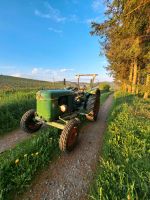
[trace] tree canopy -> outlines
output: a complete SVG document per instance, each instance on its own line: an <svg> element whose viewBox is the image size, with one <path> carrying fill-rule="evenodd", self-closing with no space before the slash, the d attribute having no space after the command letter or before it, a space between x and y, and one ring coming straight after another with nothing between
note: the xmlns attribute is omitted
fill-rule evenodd
<svg viewBox="0 0 150 200"><path fill-rule="evenodd" d="M139 93L144 94L144 98L148 97L150 93L150 0L106 0L107 9L105 13L107 19L102 23L97 23L93 22L91 26L92 28L91 34L100 36L103 40L102 45L104 52L109 62L107 69L109 70L116 81L121 84L123 90L134 93Z"/></svg>

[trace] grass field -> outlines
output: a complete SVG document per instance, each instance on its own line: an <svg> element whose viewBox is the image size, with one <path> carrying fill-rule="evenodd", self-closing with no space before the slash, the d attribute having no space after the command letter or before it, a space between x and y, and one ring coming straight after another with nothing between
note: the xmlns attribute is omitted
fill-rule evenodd
<svg viewBox="0 0 150 200"><path fill-rule="evenodd" d="M9 76L0 75L0 92L4 92L3 91L8 93L10 90L10 92L15 91L21 90L26 91L33 90L37 90L45 88L49 89L54 88L61 88L63 87L63 83L61 82L55 82L42 81L30 79L22 78L15 77Z"/></svg>
<svg viewBox="0 0 150 200"><path fill-rule="evenodd" d="M35 108L35 91L31 91L27 92L17 91L19 92L14 92L10 94L4 94L0 95L0 100L1 98L0 105L0 125L1 123L0 130L0 135L1 135L12 130L13 130L19 126L19 123L20 119L24 112L32 108Z"/></svg>
<svg viewBox="0 0 150 200"><path fill-rule="evenodd" d="M118 200L122 199L133 200L146 200L150 199L150 133L150 101L144 101L144 100L134 96L128 95L117 94L115 98L114 102L108 121L108 126L107 130L105 134L103 146L102 153L95 177L95 180L90 190L90 195L89 199L100 200Z"/></svg>

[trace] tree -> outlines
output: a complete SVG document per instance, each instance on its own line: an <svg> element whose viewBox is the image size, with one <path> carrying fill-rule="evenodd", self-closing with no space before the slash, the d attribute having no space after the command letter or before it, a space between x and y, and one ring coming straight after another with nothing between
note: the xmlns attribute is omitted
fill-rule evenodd
<svg viewBox="0 0 150 200"><path fill-rule="evenodd" d="M110 90L110 85L106 83L100 83L99 87L100 89L101 90L107 92Z"/></svg>
<svg viewBox="0 0 150 200"><path fill-rule="evenodd" d="M106 14L107 20L100 24L93 22L91 34L100 36L103 40L102 45L104 52L109 62L109 66L107 68L111 73L115 79L117 81L121 83L123 89L133 93L137 93L141 92L144 93L145 89L148 88L147 83L149 86L149 78L146 78L148 71L148 64L150 60L150 54L149 56L150 48L150 0L115 0L111 1L107 0L107 9Z"/></svg>

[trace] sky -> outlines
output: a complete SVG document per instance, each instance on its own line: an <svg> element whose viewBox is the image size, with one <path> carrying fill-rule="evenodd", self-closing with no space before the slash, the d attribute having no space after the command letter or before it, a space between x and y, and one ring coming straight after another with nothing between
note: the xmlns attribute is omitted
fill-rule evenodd
<svg viewBox="0 0 150 200"><path fill-rule="evenodd" d="M96 73L100 75L97 78L98 81L113 81L105 69L108 63L104 55L100 55L99 37L93 36L90 35L91 27L91 21L99 22L103 22L105 18L104 14L105 10L105 5L103 4L103 0L10 0L0 0L0 74L43 80L52 81L62 80L65 78L71 81L75 81L75 74L82 73Z"/></svg>

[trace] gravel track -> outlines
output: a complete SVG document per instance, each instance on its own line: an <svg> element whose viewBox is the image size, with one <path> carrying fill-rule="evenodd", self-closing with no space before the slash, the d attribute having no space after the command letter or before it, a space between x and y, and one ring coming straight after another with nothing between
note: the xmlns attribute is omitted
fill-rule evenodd
<svg viewBox="0 0 150 200"><path fill-rule="evenodd" d="M88 199L87 193L89 189L90 184L93 179L93 173L95 172L96 166L99 156L102 145L103 134L105 130L106 126L106 119L108 115L109 110L111 106L113 95L110 95L107 99L103 105L100 110L99 115L97 122L90 123L82 128L80 132L79 142L75 149L71 153L67 154L62 154L59 159L52 163L36 177L28 191L23 194L19 199L24 200L84 200Z"/></svg>
<svg viewBox="0 0 150 200"><path fill-rule="evenodd" d="M7 135L0 136L0 153L1 153L15 146L18 142L22 141L28 137L32 136L31 135L24 132L20 130L16 130L10 133L5 134Z"/></svg>

